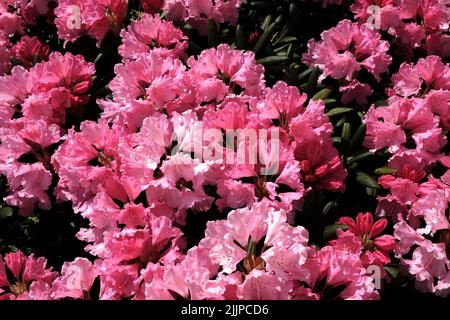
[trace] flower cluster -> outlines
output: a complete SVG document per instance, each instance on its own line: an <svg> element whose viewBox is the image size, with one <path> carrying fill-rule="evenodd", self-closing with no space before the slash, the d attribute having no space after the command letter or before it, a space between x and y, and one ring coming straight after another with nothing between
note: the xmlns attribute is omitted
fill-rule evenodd
<svg viewBox="0 0 450 320"><path fill-rule="evenodd" d="M63 55L58 52L53 52L49 57L47 62L42 62L37 64L29 70L20 66L14 67L10 75L0 76L0 89L2 93L0 97L0 133L0 173L9 179L10 194L4 199L9 205L19 206L20 214L27 215L31 214L35 205L47 210L51 207L50 200L46 192L51 184L52 176L50 161L52 146L59 142L63 134L61 125L65 123L68 110L83 106L87 101L87 93L92 85L92 77L95 71L94 64L85 62L82 56L74 56L69 53Z"/></svg>
<svg viewBox="0 0 450 320"><path fill-rule="evenodd" d="M390 96L387 106L376 108L372 106L366 115L367 133L365 144L373 151L387 148L390 154L388 167L392 169L391 173L380 176L378 181L383 188L389 190L389 195L379 198L378 212L391 217L394 221L395 237L400 241L396 253L411 274L415 276L418 288L424 291L432 291L439 295L447 295L449 291L448 276L449 261L446 254L448 243L447 234L450 227L446 213L449 197L448 172L437 176L432 174L432 169L438 165L447 169L449 164L444 149L447 142L446 133L448 129L447 110L449 106L449 92L450 66L444 64L440 57L431 55L420 59L415 65L404 63L400 66L399 72L392 76L392 89L388 89ZM409 253L413 258L405 258Z"/></svg>
<svg viewBox="0 0 450 320"><path fill-rule="evenodd" d="M388 67L391 62L392 58L387 52L389 48L389 44L386 40L381 40L381 35L377 32L371 29L366 25L360 25L349 20L341 20L336 27L326 31L321 34L321 41L317 42L311 39L308 43L308 52L303 55L302 60L306 65L319 67L323 72L319 80L323 80L327 77L345 81L341 86L339 90L343 93L342 98L342 103L348 103L354 100L361 105L367 104L367 97L371 95L373 91L368 84L358 81L358 75L364 71L372 75L378 82L380 79L380 75L388 71Z"/></svg>
<svg viewBox="0 0 450 320"><path fill-rule="evenodd" d="M447 1L443 0L434 0L430 1L420 0L393 1L389 0L378 1L358 0L350 7L356 19L361 22L368 23L373 26L386 32L393 37L392 43L398 46L397 50L408 57L411 57L415 48L422 48L429 54L437 54L446 57L450 56L450 37L449 32L450 8Z"/></svg>
<svg viewBox="0 0 450 320"><path fill-rule="evenodd" d="M450 295L450 158L447 138L450 128L450 39L449 30L450 8L444 0L363 1L317 0L300 9L323 8L324 15L336 5L349 12L327 30L319 30L320 39L307 39L301 44L289 26L298 20L297 4L285 1L276 7L281 16L260 18L270 5L236 0L60 0L22 1L0 0L0 232L4 221L12 221L8 228L32 237L29 224L40 224L40 218L69 220L76 241L85 251L57 260L24 241L10 244L11 238L0 239L0 300L99 299L109 300L130 299L244 299L318 300L323 299L379 299L392 279L414 283L415 289L444 297ZM281 25L288 14L296 17Z"/></svg>

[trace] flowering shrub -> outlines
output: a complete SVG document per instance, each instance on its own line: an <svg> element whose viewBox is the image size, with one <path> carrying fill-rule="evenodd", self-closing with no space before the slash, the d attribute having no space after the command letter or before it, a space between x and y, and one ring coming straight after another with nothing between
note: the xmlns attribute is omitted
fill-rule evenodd
<svg viewBox="0 0 450 320"><path fill-rule="evenodd" d="M50 0L22 1L0 0L0 299L197 299L378 299L391 296L426 294L444 297L450 294L450 158L447 138L450 127L450 6L447 0L366 1L314 0L301 1L175 0Z"/></svg>

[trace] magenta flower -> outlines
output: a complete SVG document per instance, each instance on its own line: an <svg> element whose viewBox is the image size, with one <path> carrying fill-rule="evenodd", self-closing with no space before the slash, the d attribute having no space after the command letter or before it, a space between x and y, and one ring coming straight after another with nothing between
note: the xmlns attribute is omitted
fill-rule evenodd
<svg viewBox="0 0 450 320"><path fill-rule="evenodd" d="M395 249L396 245L395 238L389 235L380 235L387 226L387 219L381 218L374 223L372 213L369 212L365 213L359 213L355 220L349 217L343 217L339 219L338 223L345 225L349 228L350 231L361 239L363 251L361 259L366 267L372 264L379 264L384 265L389 263L390 261L389 253Z"/></svg>

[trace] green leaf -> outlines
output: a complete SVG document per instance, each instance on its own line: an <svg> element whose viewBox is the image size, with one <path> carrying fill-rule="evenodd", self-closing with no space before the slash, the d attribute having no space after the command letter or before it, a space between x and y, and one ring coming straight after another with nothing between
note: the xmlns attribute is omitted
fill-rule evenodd
<svg viewBox="0 0 450 320"><path fill-rule="evenodd" d="M94 62L94 64L97 64L103 57L103 53L99 53L95 59Z"/></svg>
<svg viewBox="0 0 450 320"><path fill-rule="evenodd" d="M351 134L351 123L349 122L345 122L343 125L342 131L342 135L341 136L344 141L349 141Z"/></svg>
<svg viewBox="0 0 450 320"><path fill-rule="evenodd" d="M332 137L333 142L337 144L340 144L342 142L342 138L340 137Z"/></svg>
<svg viewBox="0 0 450 320"><path fill-rule="evenodd" d="M245 36L244 31L241 25L237 25L236 30L236 44L237 48L242 50L246 49L247 45L246 37Z"/></svg>
<svg viewBox="0 0 450 320"><path fill-rule="evenodd" d="M350 164L359 161L363 160L373 155L369 152L364 152L357 155L353 156L347 158L347 164Z"/></svg>
<svg viewBox="0 0 450 320"><path fill-rule="evenodd" d="M374 197L378 196L377 195L377 189L372 188L368 187L366 187L366 191L367 195Z"/></svg>
<svg viewBox="0 0 450 320"><path fill-rule="evenodd" d="M384 268L393 278L397 278L398 274L399 276L399 271L398 267L390 266L384 266Z"/></svg>
<svg viewBox="0 0 450 320"><path fill-rule="evenodd" d="M263 33L256 44L253 50L255 54L256 55L259 51L266 43L271 35L276 24L275 23L271 23Z"/></svg>
<svg viewBox="0 0 450 320"><path fill-rule="evenodd" d="M281 44L293 42L297 41L297 38L293 36L287 36L289 37L285 37L278 42L279 43Z"/></svg>
<svg viewBox="0 0 450 320"><path fill-rule="evenodd" d="M279 64L289 60L289 57L285 56L271 56L267 57L259 59L256 61L258 64L269 65Z"/></svg>
<svg viewBox="0 0 450 320"><path fill-rule="evenodd" d="M254 249L255 249L253 240L250 235L248 240L247 251L247 255L250 256L254 255Z"/></svg>
<svg viewBox="0 0 450 320"><path fill-rule="evenodd" d="M315 94L311 99L314 100L323 100L329 97L331 94L333 90L332 88L324 88Z"/></svg>
<svg viewBox="0 0 450 320"><path fill-rule="evenodd" d="M292 16L296 14L297 8L295 4L293 3L291 3L289 7L289 14Z"/></svg>
<svg viewBox="0 0 450 320"><path fill-rule="evenodd" d="M0 220L7 218L13 215L13 209L9 207L2 207L4 208L0 208Z"/></svg>
<svg viewBox="0 0 450 320"><path fill-rule="evenodd" d="M323 207L322 214L325 216L329 214L332 210L338 206L337 202L333 201L330 201Z"/></svg>
<svg viewBox="0 0 450 320"><path fill-rule="evenodd" d="M336 107L338 108L334 108L327 112L326 115L329 117L335 116L350 112L354 110L353 108L343 107Z"/></svg>
<svg viewBox="0 0 450 320"><path fill-rule="evenodd" d="M387 175L395 173L398 170L388 167L382 167L375 169L374 172L375 175Z"/></svg>
<svg viewBox="0 0 450 320"><path fill-rule="evenodd" d="M387 106L388 104L386 100L378 100L375 102L375 106Z"/></svg>
<svg viewBox="0 0 450 320"><path fill-rule="evenodd" d="M336 124L336 127L340 127L341 126L348 121L348 120L347 116L342 117Z"/></svg>
<svg viewBox="0 0 450 320"><path fill-rule="evenodd" d="M326 105L333 104L337 102L337 100L332 98L326 98L328 99L323 99L323 101L325 104Z"/></svg>
<svg viewBox="0 0 450 320"><path fill-rule="evenodd" d="M283 15L280 14L275 20L274 22L278 25L282 23L281 22L283 21Z"/></svg>
<svg viewBox="0 0 450 320"><path fill-rule="evenodd" d="M303 79L307 76L312 73L315 68L310 68L304 71L300 74L299 73L298 80L302 80Z"/></svg>
<svg viewBox="0 0 450 320"><path fill-rule="evenodd" d="M289 29L287 25L284 25L281 31L277 33L277 35L276 39L273 44L275 45L279 44L281 40L285 38L286 35L289 31Z"/></svg>
<svg viewBox="0 0 450 320"><path fill-rule="evenodd" d="M307 83L308 87L308 88L312 88L316 86L320 73L320 71L318 67L314 67L310 75Z"/></svg>
<svg viewBox="0 0 450 320"><path fill-rule="evenodd" d="M339 228L340 229L344 231L348 229L349 228L345 225L339 224L332 224L334 225L329 225L324 228L323 235L323 239L328 241L336 237L336 232Z"/></svg>
<svg viewBox="0 0 450 320"><path fill-rule="evenodd" d="M273 18L272 15L267 15L269 16L266 16L261 26L261 27L263 31L267 29L271 23Z"/></svg>
<svg viewBox="0 0 450 320"><path fill-rule="evenodd" d="M287 51L286 52L286 56L290 58L291 60L294 54L294 44L291 43L288 47Z"/></svg>
<svg viewBox="0 0 450 320"><path fill-rule="evenodd" d="M263 1L253 1L249 4L252 6L254 6L256 7L265 9L270 8L274 6L275 6L275 4L271 2Z"/></svg>
<svg viewBox="0 0 450 320"><path fill-rule="evenodd" d="M362 143L365 137L366 132L366 128L365 124L361 124L356 131L354 135L351 139L348 146L348 153L351 154L356 148L358 146Z"/></svg>
<svg viewBox="0 0 450 320"><path fill-rule="evenodd" d="M357 173L356 180L361 185L375 189L380 189L380 186L376 180L372 177L366 173L360 171L360 172Z"/></svg>

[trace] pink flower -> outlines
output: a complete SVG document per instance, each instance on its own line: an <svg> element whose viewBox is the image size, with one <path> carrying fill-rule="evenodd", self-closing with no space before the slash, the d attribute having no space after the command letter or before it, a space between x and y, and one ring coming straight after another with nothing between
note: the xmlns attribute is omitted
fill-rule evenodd
<svg viewBox="0 0 450 320"><path fill-rule="evenodd" d="M368 102L367 97L371 95L373 92L369 85L360 82L356 80L352 80L349 84L345 86L341 86L339 89L340 92L343 93L342 98L342 103L347 104L353 101L353 99L357 103L361 105L366 105Z"/></svg>
<svg viewBox="0 0 450 320"><path fill-rule="evenodd" d="M97 46L101 46L100 45L108 31L111 30L117 34L119 33L127 10L127 1L123 0L103 0L97 1L91 0L87 1L73 0L60 0L55 10L56 17L55 22L58 29L58 34L61 39L72 42L76 40L85 33L97 40Z"/></svg>
<svg viewBox="0 0 450 320"><path fill-rule="evenodd" d="M11 64L11 58L13 55L11 51L12 44L11 43L8 38L6 34L5 34L0 31L0 76L9 73L12 67Z"/></svg>
<svg viewBox="0 0 450 320"><path fill-rule="evenodd" d="M110 88L113 92L114 100L121 103L138 104L144 107L155 109L162 109L172 102L176 102L181 105L186 94L182 78L185 73L185 68L180 60L174 60L170 58L165 59L155 52L151 51L149 54L141 55L134 61L127 61L123 64L119 64L115 66L115 72L117 75L110 83Z"/></svg>
<svg viewBox="0 0 450 320"><path fill-rule="evenodd" d="M432 292L435 290L435 279L441 280L448 274L448 259L445 251L445 247L443 243L436 244L429 241L425 241L414 250L411 259L402 259L402 263L406 265L410 273L415 276L416 282L416 286L420 291L425 292L429 291Z"/></svg>
<svg viewBox="0 0 450 320"><path fill-rule="evenodd" d="M39 63L31 70L33 78L37 80L36 87L37 90L48 91L54 88L62 87L70 91L71 97L71 106L82 105L87 103L88 98L87 94L92 85L92 78L95 72L95 67L93 63L89 63L84 60L83 56L79 55L73 55L69 53L63 55L58 52L53 52L49 57L48 62Z"/></svg>
<svg viewBox="0 0 450 320"><path fill-rule="evenodd" d="M425 46L428 53L432 55L437 55L443 57L449 57L450 55L450 36L446 34L435 33L428 36L427 37Z"/></svg>
<svg viewBox="0 0 450 320"><path fill-rule="evenodd" d="M424 101L418 99L392 98L387 107L370 108L366 115L365 122L367 126L367 131L364 145L373 151L388 147L388 151L399 156L408 154L417 156L420 160L428 163L434 161L438 155L440 150L445 145L445 138L439 125L439 120L423 102Z"/></svg>
<svg viewBox="0 0 450 320"><path fill-rule="evenodd" d="M425 104L428 105L433 112L439 115L440 125L446 130L450 130L450 111L448 107L450 102L450 90L445 90L439 89L441 90L431 90L425 97Z"/></svg>
<svg viewBox="0 0 450 320"><path fill-rule="evenodd" d="M293 86L288 86L285 82L279 81L271 88L267 88L265 92L265 99L261 101L260 105L257 106L261 113L261 117L265 119L279 119L281 128L286 128L290 120L306 110L303 105L307 99L307 94L301 94L297 88Z"/></svg>
<svg viewBox="0 0 450 320"><path fill-rule="evenodd" d="M374 223L372 213L368 212L366 213L359 213L355 220L349 217L343 217L339 219L338 223L346 225L350 231L361 239L363 250L362 259L363 263L366 267L373 264L377 264L384 265L390 262L389 252L395 249L396 245L394 237L389 235L380 235L387 225L387 221L384 217ZM341 238L342 233L338 234Z"/></svg>
<svg viewBox="0 0 450 320"><path fill-rule="evenodd" d="M118 265L112 264L108 261L103 261L98 267L99 272L102 285L100 291L100 300L118 300L126 298L127 299L132 297L138 290L136 283L138 276L138 270L137 265Z"/></svg>
<svg viewBox="0 0 450 320"><path fill-rule="evenodd" d="M7 35L12 34L18 33L21 34L23 33L23 27L21 19L19 15L14 12L10 12L10 8L8 8L8 3L4 2L3 0L0 4L0 31ZM16 9L13 6L12 9Z"/></svg>
<svg viewBox="0 0 450 320"><path fill-rule="evenodd" d="M71 262L65 262L62 267L61 276L54 280L52 287L52 295L53 299L68 298L68 297L78 299L89 298L89 293L96 277L97 277L98 273L90 261L84 258L77 258Z"/></svg>
<svg viewBox="0 0 450 320"><path fill-rule="evenodd" d="M111 129L105 121L101 121L97 123L90 121L84 121L80 127L80 132L69 130L66 140L53 155L51 161L54 168L60 178L55 192L59 199L73 201L75 207L81 206L87 201L92 199L95 194L104 188L116 190L114 195L120 195L119 199L127 199L127 196L123 189L119 189L114 176L117 169L118 159L117 149L123 128L116 126Z"/></svg>
<svg viewBox="0 0 450 320"><path fill-rule="evenodd" d="M24 66L29 68L39 62L47 59L50 53L50 47L40 41L37 37L33 37L23 36L19 42L15 44L12 50L14 54L16 59Z"/></svg>
<svg viewBox="0 0 450 320"><path fill-rule="evenodd" d="M290 129L293 137L297 143L294 153L295 159L299 161L303 178L302 180L304 184L318 190L324 189L332 191L343 191L345 188L344 181L347 174L330 137L331 131L332 130L328 119L324 114L324 106L323 102L311 101L304 114L298 116L292 120Z"/></svg>
<svg viewBox="0 0 450 320"><path fill-rule="evenodd" d="M242 89L244 94L259 97L264 89L264 69L262 65L257 65L254 57L254 53L250 52L242 52L238 50L232 50L227 44L221 44L215 49L206 49L199 55L197 59L193 57L189 58L187 63L191 69L191 73L202 87L207 85L210 86L213 84L218 87L217 91L225 94L229 92L239 93ZM224 98L219 96L215 99L220 102Z"/></svg>
<svg viewBox="0 0 450 320"><path fill-rule="evenodd" d="M369 276L360 259L361 248L359 239L354 236L347 238L340 238L331 246L327 246L317 251L304 265L305 271L305 277L303 281L297 284L293 293L294 299L319 300L339 299L358 300L372 300L380 298L374 286L373 279Z"/></svg>
<svg viewBox="0 0 450 320"><path fill-rule="evenodd" d="M217 0L213 1L209 0L169 0L165 1L164 10L168 12L168 18L172 20L184 20L189 23L195 28L199 30L200 34L205 35L207 31L207 24L209 19L211 19L218 23L225 23L227 22L233 25L237 24L238 13L238 9L240 5L240 1L236 0Z"/></svg>
<svg viewBox="0 0 450 320"><path fill-rule="evenodd" d="M10 189L10 194L3 199L10 205L19 207L19 214L27 216L32 214L35 206L38 205L41 209L48 210L51 208L50 200L46 192L51 184L52 175L41 163L25 164L13 162L5 165L1 165L1 171L6 177L8 181Z"/></svg>
<svg viewBox="0 0 450 320"><path fill-rule="evenodd" d="M21 252L19 250L18 252L6 254L3 259L0 255L0 300L28 299L27 295L33 294L32 291L37 294L38 288L32 286L35 282L39 286L44 285L45 289L49 289L43 284L50 285L56 277L56 273L52 271L52 269L46 267L47 261L46 259L41 257L35 259L34 255L26 256ZM11 277L7 275L9 273Z"/></svg>
<svg viewBox="0 0 450 320"><path fill-rule="evenodd" d="M355 18L362 22L370 23L376 23L377 21L372 19L379 17L373 15L378 13L379 15L380 28L383 30L387 30L390 28L398 28L402 21L398 19L399 13L399 8L395 6L394 1L392 0L381 0L376 2L369 0L357 0L350 7L351 11L355 14ZM377 5L377 9L373 9L373 5Z"/></svg>
<svg viewBox="0 0 450 320"><path fill-rule="evenodd" d="M432 89L438 90L443 89L450 90L449 80L450 82L450 67L442 62L441 58L437 56L428 56L425 58L421 58L415 66L404 63L401 65L398 73L392 76L392 80L394 84L394 91L398 94L402 96L420 95L422 96L428 93Z"/></svg>
<svg viewBox="0 0 450 320"><path fill-rule="evenodd" d="M286 222L287 217L284 212L275 210L262 203L253 204L251 209L239 209L231 212L226 221L218 221L208 223L204 239L200 242L199 247L209 248L209 255L212 262L221 266L224 273L229 274L235 271L240 263L248 273L255 269L262 270L274 270L281 277L299 273L298 268L305 262L309 252L307 245L307 231L302 227L291 227ZM285 252L281 255L276 254L287 246L292 248L289 252ZM260 250L259 242L262 246Z"/></svg>
<svg viewBox="0 0 450 320"><path fill-rule="evenodd" d="M392 157L389 163L389 166L397 171L391 175L382 175L378 180L379 184L383 187L390 190L391 194L388 197L395 199L403 204L409 205L418 199L417 198L420 191L420 181L424 179L427 173L423 169L423 164L417 157L410 155L405 155L398 157Z"/></svg>
<svg viewBox="0 0 450 320"><path fill-rule="evenodd" d="M319 81L328 76L337 79L344 79L350 82L354 77L354 73L358 71L363 67L374 76L376 80L380 81L380 74L386 72L389 65L392 59L387 53L389 46L387 41L380 40L381 36L376 32L370 29L365 25L359 25L348 20L341 20L336 27L326 31L321 34L321 41L317 42L313 40L308 41L308 52L303 55L302 61L309 66L317 66L324 72Z"/></svg>
<svg viewBox="0 0 450 320"><path fill-rule="evenodd" d="M447 209L448 205L448 199L446 196L444 191L440 190L436 190L431 192L425 197L416 201L412 206L412 214L416 216L424 219L426 225L422 230L416 230L423 234L429 234L433 235L439 230L444 230L449 229L450 225L445 213Z"/></svg>
<svg viewBox="0 0 450 320"><path fill-rule="evenodd" d="M245 300L287 300L290 298L289 294L293 286L292 282L286 282L278 276L267 273L260 270L252 270L247 276L242 285L240 285L237 291L237 298Z"/></svg>
<svg viewBox="0 0 450 320"><path fill-rule="evenodd" d="M119 52L124 59L134 60L141 54L148 53L151 49L163 57L171 57L175 58L183 55L188 45L186 36L184 36L182 31L173 25L173 23L161 19L159 15L154 16L146 14L136 21L132 21L127 30L123 29L120 34L122 38L122 43L119 47Z"/></svg>

